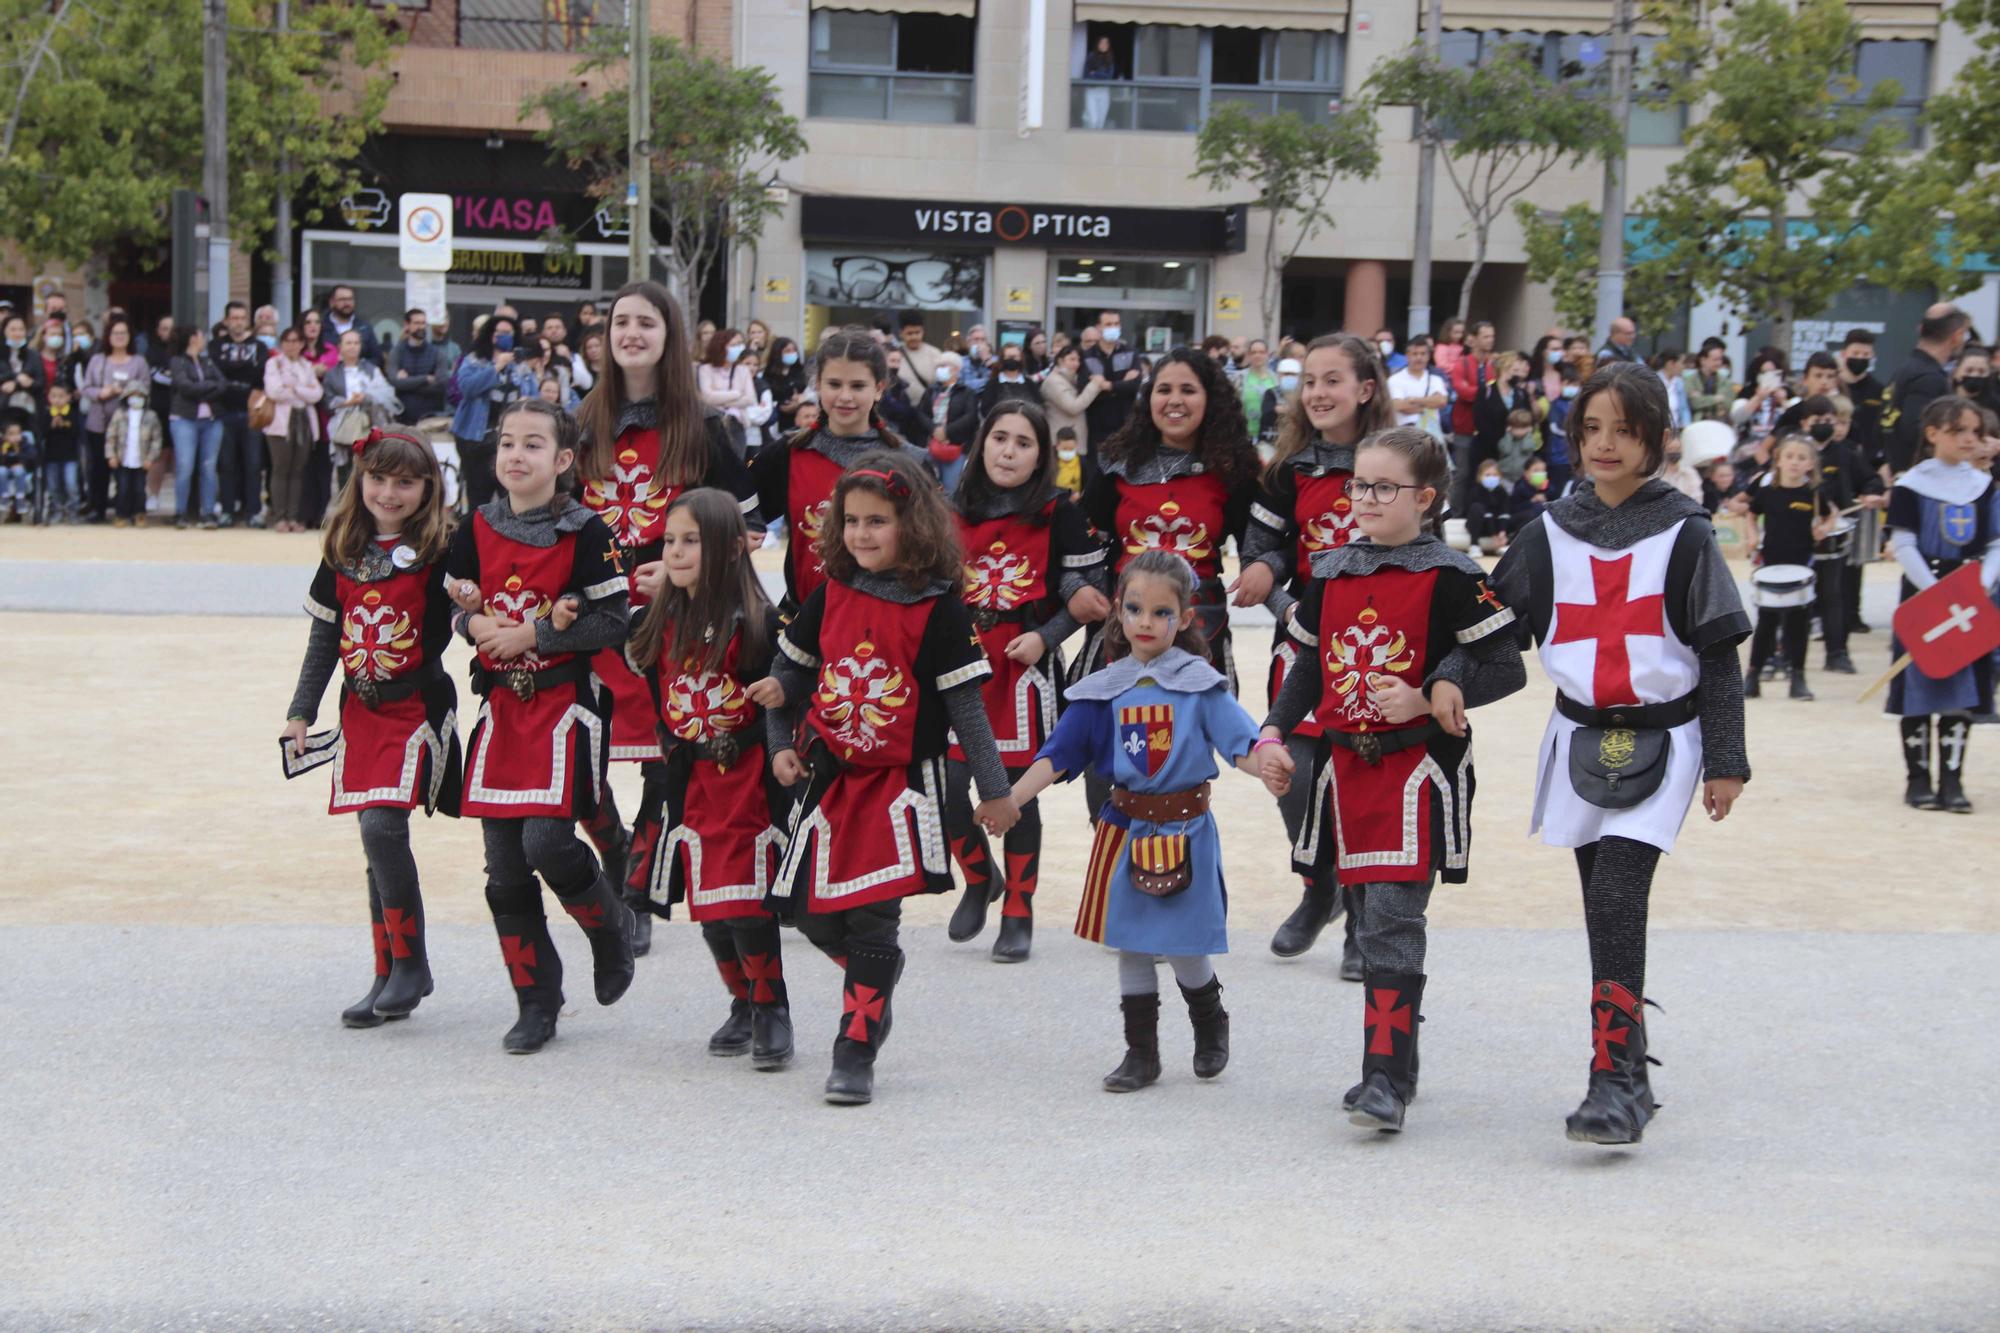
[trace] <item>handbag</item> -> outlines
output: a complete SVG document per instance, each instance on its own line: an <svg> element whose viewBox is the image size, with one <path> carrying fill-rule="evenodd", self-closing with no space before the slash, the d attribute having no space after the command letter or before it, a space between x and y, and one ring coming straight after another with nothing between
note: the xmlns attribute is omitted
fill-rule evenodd
<svg viewBox="0 0 2000 1333"><path fill-rule="evenodd" d="M1628 728L1583 726L1571 732L1568 770L1573 790L1583 800L1602 809L1623 810L1641 804L1658 790L1666 773L1671 747L1671 732L1664 729L1635 730Z"/></svg>
<svg viewBox="0 0 2000 1333"><path fill-rule="evenodd" d="M369 414L358 407L343 410L332 426L329 437L331 444L350 448L367 435L370 429Z"/></svg>
<svg viewBox="0 0 2000 1333"><path fill-rule="evenodd" d="M272 424L275 418L276 403L262 389L251 389L247 402L248 426L252 431L263 432Z"/></svg>
<svg viewBox="0 0 2000 1333"><path fill-rule="evenodd" d="M1184 834L1152 834L1131 839L1128 848L1128 868L1130 880L1135 889L1150 896L1163 898L1173 896L1189 888L1192 881L1192 865L1189 853L1189 837Z"/></svg>

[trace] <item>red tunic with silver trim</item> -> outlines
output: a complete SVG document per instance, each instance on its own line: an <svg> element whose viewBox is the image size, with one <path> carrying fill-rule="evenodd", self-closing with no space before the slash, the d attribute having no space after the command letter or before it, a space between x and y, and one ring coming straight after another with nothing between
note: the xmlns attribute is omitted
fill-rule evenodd
<svg viewBox="0 0 2000 1333"><path fill-rule="evenodd" d="M344 814L375 807L434 810L441 805L454 814L459 755L455 721L455 692L449 678L437 673L431 683L413 694L369 708L351 687L343 687L340 705L340 737L333 762L329 814ZM440 661L449 640L451 605L443 589L444 567L441 560L428 566L399 570L380 580L361 581L322 562L308 595L308 612L339 627L339 658L343 679L385 685L423 672L428 664ZM384 551L403 549L398 542L383 542Z"/></svg>
<svg viewBox="0 0 2000 1333"><path fill-rule="evenodd" d="M1343 489L1353 473L1344 469L1318 475L1305 475L1297 469L1288 469L1279 474L1269 496L1282 502L1281 491L1291 491L1290 526L1296 526L1294 592L1302 589L1310 577L1312 555L1345 546L1354 536L1352 506ZM1282 688L1285 673L1301 654L1282 621L1276 629L1267 698L1275 700ZM1315 738L1323 731L1316 716L1305 719L1293 734Z"/></svg>
<svg viewBox="0 0 2000 1333"><path fill-rule="evenodd" d="M533 650L507 663L482 654L479 660L492 679L468 746L464 814L488 818L581 817L593 810L601 787L608 718L600 684L592 674L577 682L549 685L523 701L505 682L510 668L540 671L572 662L574 653L556 653L545 657ZM468 521L451 557L453 574L479 583L485 613L527 623L548 619L561 596L576 592L585 603L624 591L624 577L608 530L594 517L579 531L560 533L552 546L538 547L502 536L477 511Z"/></svg>
<svg viewBox="0 0 2000 1333"><path fill-rule="evenodd" d="M940 692L983 680L991 671L960 599L938 594L909 604L893 602L838 582L826 582L779 637L779 649L795 664L817 672L803 724L814 754L833 760L831 778L817 772L795 819L780 880L804 892L807 911L830 912L922 892L941 892L953 887L943 834L943 763L949 726Z"/></svg>
<svg viewBox="0 0 2000 1333"><path fill-rule="evenodd" d="M1131 559L1149 549L1167 550L1187 558L1203 582L1220 576L1223 543L1229 535L1229 490L1222 480L1209 472L1179 477L1169 481L1136 485L1118 478L1114 534L1117 545L1115 568L1120 573Z"/></svg>
<svg viewBox="0 0 2000 1333"><path fill-rule="evenodd" d="M791 595L801 603L826 582L826 571L815 550L831 506L832 491L845 470L840 464L809 448L794 448L787 461L788 475L786 520L789 528L787 563Z"/></svg>
<svg viewBox="0 0 2000 1333"><path fill-rule="evenodd" d="M741 659L743 636L739 622L718 670L706 670L698 657L670 670L654 667L658 719L670 738L666 823L670 829L653 872L652 897L662 904L683 897L696 921L766 916L762 903L775 875L785 839L770 803L762 711L748 697L747 685L768 673L768 659L745 670ZM701 756L719 745L731 752L726 760ZM665 632L670 646L674 630L670 624Z"/></svg>
<svg viewBox="0 0 2000 1333"><path fill-rule="evenodd" d="M1405 723L1391 725L1369 697L1370 676L1394 676L1418 691L1452 649L1507 630L1510 621L1481 579L1453 566L1413 570L1388 565L1371 573L1312 580L1298 606L1298 626L1317 639L1300 647L1317 655L1322 693L1313 716L1327 732L1385 736L1423 726L1431 718L1427 709ZM1293 853L1302 871L1333 862L1342 885L1421 881L1438 872L1446 882L1464 882L1468 865L1472 776L1469 727L1466 738L1437 733L1424 742L1380 756L1376 764L1346 746L1326 744L1324 765L1314 774L1314 814Z"/></svg>
<svg viewBox="0 0 2000 1333"><path fill-rule="evenodd" d="M1010 514L975 522L955 517L966 561L964 598L992 674L982 685L982 699L1003 765L1014 771L1028 767L1053 728L1060 709L1061 663L1057 645L1051 644L1037 662L1023 665L1008 656L1005 649L1015 638L1044 624L1054 610L1063 558L1094 550L1080 512L1059 495L1036 515ZM963 761L963 752L954 742L947 757Z"/></svg>

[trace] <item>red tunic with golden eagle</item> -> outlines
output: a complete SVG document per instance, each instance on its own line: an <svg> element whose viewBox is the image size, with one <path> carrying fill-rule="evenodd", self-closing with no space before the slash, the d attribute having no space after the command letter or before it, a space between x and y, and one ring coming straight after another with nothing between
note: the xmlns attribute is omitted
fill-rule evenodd
<svg viewBox="0 0 2000 1333"><path fill-rule="evenodd" d="M606 475L584 481L578 498L604 521L618 547L625 572L631 581L641 566L659 560L666 510L683 491L703 486L723 488L734 494L752 532L762 532L755 487L747 468L735 455L718 415L710 415L708 421L708 458L704 476L687 486L674 485L659 474L660 434L653 425L630 425L619 433ZM661 751L653 726L652 698L646 682L633 671L621 646L601 650L592 665L614 698L610 760L640 762L660 759ZM634 628L647 601L633 580L627 584Z"/></svg>
<svg viewBox="0 0 2000 1333"><path fill-rule="evenodd" d="M1154 456L1135 466L1120 460L1106 460L1081 499L1085 514L1095 530L1109 543L1114 575L1145 550L1164 550L1183 556L1194 568L1199 581L1194 602L1208 643L1208 659L1235 687L1236 679L1229 643L1228 610L1220 574L1225 546L1230 537L1242 541L1256 482L1247 479L1232 487L1188 454L1160 448ZM1071 679L1077 679L1104 664L1103 625L1093 631Z"/></svg>
<svg viewBox="0 0 2000 1333"><path fill-rule="evenodd" d="M685 900L694 921L766 916L763 900L770 888L782 853L791 797L770 775L764 743L764 713L750 700L746 687L768 674L776 625L773 615L760 654L746 662L741 620L733 627L720 667L707 669L699 655L676 665L659 662L648 673L668 769L665 825L670 831L658 847L648 880L650 904L657 915L668 916L672 902ZM675 627L666 626L666 645L671 647Z"/></svg>
<svg viewBox="0 0 2000 1333"><path fill-rule="evenodd" d="M802 752L813 774L794 811L772 907L785 911L833 912L917 893L947 891L953 886L943 827L948 717L941 693L982 680L992 672L961 600L942 582L913 603L889 600L834 580L816 590L778 638L778 649L793 665L816 674L805 712Z"/></svg>
<svg viewBox="0 0 2000 1333"><path fill-rule="evenodd" d="M1092 539L1081 511L1060 494L1032 514L1008 513L980 520L955 516L965 560L964 599L992 674L982 685L982 700L1003 765L1014 772L1028 767L1053 729L1061 707L1062 665L1058 642L1049 643L1039 661L1025 665L1007 656L1006 647L1021 634L1041 630L1061 609L1058 591L1064 569L1102 568L1102 550ZM964 754L954 742L947 757L962 762Z"/></svg>
<svg viewBox="0 0 2000 1333"><path fill-rule="evenodd" d="M361 569L337 569L322 561L311 585L305 608L314 618L336 627L343 684L340 702L340 736L333 761L329 813L338 814L382 807L458 813L461 759L455 716L456 690L441 664L450 636L451 603L444 589L444 561L417 567L411 549L390 538L379 542Z"/></svg>
<svg viewBox="0 0 2000 1333"><path fill-rule="evenodd" d="M1243 553L1246 564L1267 556L1278 575L1278 585L1265 603L1277 620L1266 698L1276 700L1286 674L1302 656L1288 629L1288 608L1301 596L1310 581L1313 555L1342 547L1354 536L1352 503L1345 494L1345 484L1353 475L1354 447L1317 441L1267 471L1260 481L1258 496L1251 503ZM1307 717L1293 734L1311 737L1321 734L1317 717Z"/></svg>
<svg viewBox="0 0 2000 1333"><path fill-rule="evenodd" d="M1423 881L1438 873L1447 883L1466 880L1474 783L1470 739L1436 730L1428 710L1401 724L1389 723L1370 697L1370 677L1393 676L1422 691L1454 650L1519 658L1512 637L1514 616L1487 587L1478 565L1432 538L1406 548L1353 547L1323 554L1294 612L1293 639L1318 659L1318 692L1312 713L1324 731L1355 739L1356 749L1323 735L1310 779L1312 800L1292 852L1295 869L1308 874L1332 864L1342 885ZM1427 740L1388 752L1372 751L1369 742L1420 728L1432 730ZM1467 704L1482 701L1468 690Z"/></svg>
<svg viewBox="0 0 2000 1333"><path fill-rule="evenodd" d="M595 811L604 776L610 712L609 696L587 661L568 651L544 655L532 649L510 662L479 654L475 679L485 696L467 748L464 815L487 818L586 817ZM458 530L448 562L450 577L478 583L485 613L527 623L548 619L559 599L574 593L585 606L626 593L626 579L608 528L589 511L573 507L556 522L553 543L546 547L510 537L495 528L485 509L475 512ZM509 504L503 493L493 505Z"/></svg>

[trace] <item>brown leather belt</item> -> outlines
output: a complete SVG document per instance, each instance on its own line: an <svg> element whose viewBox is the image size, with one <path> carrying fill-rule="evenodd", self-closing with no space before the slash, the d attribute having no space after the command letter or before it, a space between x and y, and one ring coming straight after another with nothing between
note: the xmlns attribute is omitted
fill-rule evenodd
<svg viewBox="0 0 2000 1333"><path fill-rule="evenodd" d="M1143 793L1120 787L1113 787L1111 798L1114 808L1129 818L1150 823L1171 823L1196 818L1209 810L1211 783L1205 782L1196 788L1173 793Z"/></svg>

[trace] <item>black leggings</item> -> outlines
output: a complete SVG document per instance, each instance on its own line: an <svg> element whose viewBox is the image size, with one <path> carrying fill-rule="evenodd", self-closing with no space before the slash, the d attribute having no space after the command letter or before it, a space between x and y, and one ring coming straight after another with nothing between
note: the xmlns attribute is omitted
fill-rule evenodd
<svg viewBox="0 0 2000 1333"><path fill-rule="evenodd" d="M947 835L954 843L960 838L975 837L984 845L985 833L976 821L971 794L971 776L969 766L963 762L947 760L947 770L945 823ZM1037 797L1021 807L1018 822L1003 836L1004 854L1011 856L1039 856L1042 846L1042 824ZM1005 878L1005 862L994 865L989 851L986 860L992 874ZM1018 778L1019 773L1009 772L1010 778Z"/></svg>
<svg viewBox="0 0 2000 1333"><path fill-rule="evenodd" d="M796 922L800 935L829 956L841 961L853 945L862 944L891 950L897 946L903 899L896 898L841 911L822 913L800 912Z"/></svg>
<svg viewBox="0 0 2000 1333"><path fill-rule="evenodd" d="M1593 979L1616 981L1636 997L1644 994L1647 925L1650 888L1660 854L1656 846L1614 836L1574 849L1580 876Z"/></svg>
<svg viewBox="0 0 2000 1333"><path fill-rule="evenodd" d="M590 888L598 873L598 865L587 846L575 836L573 820L535 816L522 819L483 818L487 899L495 914L538 914L541 909L537 872L559 897L573 897Z"/></svg>
<svg viewBox="0 0 2000 1333"><path fill-rule="evenodd" d="M1808 643L1811 606L1781 608L1759 607L1751 651L1751 667L1753 671L1760 669L1777 652L1779 631L1783 630L1785 659L1793 670L1804 670Z"/></svg>
<svg viewBox="0 0 2000 1333"><path fill-rule="evenodd" d="M460 459L461 483L471 509L481 508L495 496L498 486L494 465L497 451L496 446L483 440L472 440L457 436L456 441Z"/></svg>

